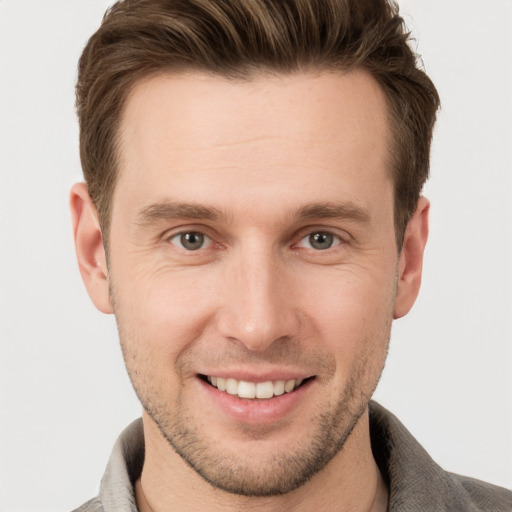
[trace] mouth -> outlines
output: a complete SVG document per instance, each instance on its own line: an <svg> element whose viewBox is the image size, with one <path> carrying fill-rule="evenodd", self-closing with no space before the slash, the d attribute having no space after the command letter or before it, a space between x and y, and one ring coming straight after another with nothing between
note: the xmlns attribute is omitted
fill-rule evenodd
<svg viewBox="0 0 512 512"><path fill-rule="evenodd" d="M213 387L224 393L246 399L263 400L268 399L288 393L291 393L311 380L315 378L314 376L303 378L283 380L276 380L260 382L253 382L207 375L199 375L199 377Z"/></svg>

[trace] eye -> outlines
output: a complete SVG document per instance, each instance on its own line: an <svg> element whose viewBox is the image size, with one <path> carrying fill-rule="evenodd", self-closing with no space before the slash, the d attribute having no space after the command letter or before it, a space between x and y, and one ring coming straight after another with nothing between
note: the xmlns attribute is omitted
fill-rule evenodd
<svg viewBox="0 0 512 512"><path fill-rule="evenodd" d="M195 251L206 247L211 244L211 239L207 236L199 232L191 231L189 232L185 232L179 233L169 238L169 242L179 247L188 251Z"/></svg>
<svg viewBox="0 0 512 512"><path fill-rule="evenodd" d="M326 250L338 245L341 243L341 239L337 236L332 233L325 231L317 231L311 233L300 241L298 245L300 247L311 249L320 250Z"/></svg>

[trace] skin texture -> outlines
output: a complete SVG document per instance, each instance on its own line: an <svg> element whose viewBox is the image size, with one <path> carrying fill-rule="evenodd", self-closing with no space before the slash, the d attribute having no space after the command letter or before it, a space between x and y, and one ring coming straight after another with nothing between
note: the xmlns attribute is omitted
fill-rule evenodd
<svg viewBox="0 0 512 512"><path fill-rule="evenodd" d="M244 83L198 74L153 77L137 84L130 95L122 122L120 175L114 194L108 269L96 212L82 183L73 188L71 200L79 265L91 298L101 311L115 314L128 373L144 408L146 459L137 490L141 508L151 510L198 510L207 505L213 510L384 510L387 495L370 450L367 406L385 363L392 320L409 312L419 290L423 252L428 233L428 202L422 198L407 230L402 251L397 253L393 220L393 184L387 167L389 138L384 95L372 78L360 70L346 74L323 73L274 77L262 76ZM292 393L291 405L284 409L272 397L265 411L244 399L232 399L226 408L219 391L206 384L199 375L223 376L252 381L311 377L307 385ZM182 234L205 237L196 250L184 248ZM316 248L310 235L331 236L332 246ZM231 413L239 400L245 404L244 413Z"/></svg>

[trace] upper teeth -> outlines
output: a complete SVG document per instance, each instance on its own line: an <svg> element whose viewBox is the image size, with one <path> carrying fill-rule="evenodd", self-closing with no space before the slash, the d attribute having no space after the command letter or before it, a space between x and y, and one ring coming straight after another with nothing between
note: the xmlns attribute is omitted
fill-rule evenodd
<svg viewBox="0 0 512 512"><path fill-rule="evenodd" d="M261 382L257 383L244 381L239 381L233 378L224 378L212 376L207 376L207 381L220 390L232 395L237 395L241 398L252 398L265 399L284 394L286 392L291 392L303 382L303 379L282 380Z"/></svg>

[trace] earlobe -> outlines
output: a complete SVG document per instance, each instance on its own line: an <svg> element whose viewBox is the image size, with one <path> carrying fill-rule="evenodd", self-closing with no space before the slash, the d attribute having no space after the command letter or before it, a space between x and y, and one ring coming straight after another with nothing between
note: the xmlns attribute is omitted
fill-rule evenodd
<svg viewBox="0 0 512 512"><path fill-rule="evenodd" d="M428 217L430 205L429 201L424 197L420 197L416 210L409 222L407 226L402 249L400 256L398 268L398 274L397 293L395 301L394 316L394 320L402 317L408 313L412 307L418 295L421 283L424 252L428 236Z"/></svg>
<svg viewBox="0 0 512 512"><path fill-rule="evenodd" d="M91 300L100 311L108 314L113 312L110 300L107 263L104 249L101 229L96 209L90 197L85 183L77 183L72 187L70 195L70 204L76 253L81 275Z"/></svg>

